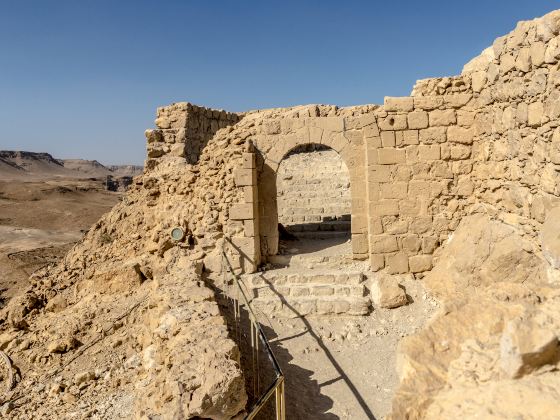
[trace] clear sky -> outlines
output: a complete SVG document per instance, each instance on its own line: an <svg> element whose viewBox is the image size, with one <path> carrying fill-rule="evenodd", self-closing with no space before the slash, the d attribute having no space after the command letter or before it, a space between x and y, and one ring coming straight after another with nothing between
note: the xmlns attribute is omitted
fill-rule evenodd
<svg viewBox="0 0 560 420"><path fill-rule="evenodd" d="M315 103L346 105L382 102L384 96L408 96L416 79L458 74L464 64L499 37L513 29L517 21L531 19L560 7L560 2L549 0L481 0L365 1L339 0L259 1L71 0L0 0L0 149L44 151L61 158L79 157L98 160L106 164L143 163L145 151L144 129L152 127L156 107L179 101L234 111Z"/></svg>

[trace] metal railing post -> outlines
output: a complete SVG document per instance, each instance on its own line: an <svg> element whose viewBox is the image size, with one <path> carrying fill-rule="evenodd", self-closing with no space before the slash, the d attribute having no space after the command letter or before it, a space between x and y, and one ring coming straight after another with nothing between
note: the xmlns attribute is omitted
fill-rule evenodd
<svg viewBox="0 0 560 420"><path fill-rule="evenodd" d="M255 313L245 292L242 287L239 277L235 273L227 256L224 249L222 249L222 263L228 267L223 267L224 271L224 276L230 275L236 285L237 299L232 299L234 307L235 335L241 349L241 329L240 325L241 317L241 300L248 313L248 317L250 322L253 375L253 390L255 397L259 394L260 390L259 347L259 340L262 340L263 348L267 354L276 375L276 379L256 401L248 412L245 418L249 420L254 418L261 410L273 395L275 396L276 420L285 420L285 388L284 375L279 365L267 339L256 317Z"/></svg>

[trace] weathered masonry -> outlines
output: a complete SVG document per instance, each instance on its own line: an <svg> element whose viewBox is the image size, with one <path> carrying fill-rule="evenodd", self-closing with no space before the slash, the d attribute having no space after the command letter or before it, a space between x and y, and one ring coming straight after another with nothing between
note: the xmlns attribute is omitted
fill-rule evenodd
<svg viewBox="0 0 560 420"><path fill-rule="evenodd" d="M250 273L278 251L278 230L277 177L280 163L293 149L311 144L323 145L337 152L349 171L351 199L351 234L353 258L369 261L372 270L384 270L389 273L417 273L432 269L432 253L454 231L464 214L483 208L494 216L523 227L525 234L535 236L547 210L560 196L560 133L559 80L560 37L557 15L550 14L537 26L534 21L521 23L524 27L496 40L492 47L466 65L462 75L418 81L410 97L387 97L383 104L341 108L323 105L313 105L236 114L202 108L184 102L158 109L157 130L149 131L147 168L158 166L166 158L181 159L195 169L208 144L214 144L213 154L220 148L243 148L243 152L232 152L237 157L230 162L232 185L223 178L221 188L231 189L220 202L219 227L210 242L205 236L205 266L210 267L222 236L228 236L240 257L237 270ZM219 167L211 173L221 173Z"/></svg>
<svg viewBox="0 0 560 420"><path fill-rule="evenodd" d="M252 263L246 262L246 272L278 251L277 173L281 161L293 149L306 144L317 144L327 146L339 154L349 171L351 190L351 230L354 259L369 259L373 271L385 268L389 273L421 272L431 268L431 255L440 242L446 238L459 221L447 207L451 200L457 208L473 191L472 183L468 178L472 165L473 113L465 109L473 94L461 92L448 95L396 98L387 98L383 107L370 106L345 109L321 106L302 107L281 112L262 113L262 119L246 135L248 145L241 164L234 173L236 187L242 190L241 202L230 205L229 220L243 222L244 236L235 242ZM172 147L181 154L185 145L180 142ZM222 118L229 123L233 118Z"/></svg>

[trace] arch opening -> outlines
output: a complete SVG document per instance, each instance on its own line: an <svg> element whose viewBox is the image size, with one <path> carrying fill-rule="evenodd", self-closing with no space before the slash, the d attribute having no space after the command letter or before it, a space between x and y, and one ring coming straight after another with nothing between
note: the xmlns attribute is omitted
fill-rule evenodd
<svg viewBox="0 0 560 420"><path fill-rule="evenodd" d="M334 254L351 255L351 214L350 173L344 161L338 152L328 146L316 143L306 143L295 147L288 151L268 179L267 186L262 185L259 189L259 199L265 203L264 219L270 230L274 229L263 242L267 245L262 254L270 256L294 253L311 253L327 249Z"/></svg>

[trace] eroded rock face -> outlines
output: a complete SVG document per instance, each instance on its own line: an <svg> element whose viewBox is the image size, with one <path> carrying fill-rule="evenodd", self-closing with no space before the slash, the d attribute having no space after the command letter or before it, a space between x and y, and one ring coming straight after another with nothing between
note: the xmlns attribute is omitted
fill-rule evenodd
<svg viewBox="0 0 560 420"><path fill-rule="evenodd" d="M542 231L541 232L541 243L543 254L553 269L560 269L560 207L556 207L549 211L544 222Z"/></svg>
<svg viewBox="0 0 560 420"><path fill-rule="evenodd" d="M423 280L443 302L443 311L419 334L404 339L399 345L398 366L401 383L395 394L391 418L466 418L478 415L505 419L517 415L526 418L539 418L539 414L552 413L560 409L560 402L556 397L560 392L560 378L556 370L560 361L560 312L557 308L560 301L560 289L549 284L545 273L548 263L535 251L527 251L529 245L512 227L483 215L473 215L464 219L451 240L438 256L438 262L432 271ZM484 269L491 266L508 268L500 278L500 271ZM504 257L511 259L515 272L506 264L500 264ZM547 396L542 394L544 389L549 389Z"/></svg>
<svg viewBox="0 0 560 420"><path fill-rule="evenodd" d="M474 293L478 287L486 287L498 282L523 283L529 279L536 281L545 275L546 266L544 261L535 254L536 245L521 236L516 228L492 219L487 214L476 214L462 220L457 230L447 242L444 253L439 259L435 267L424 279L426 283L437 296L444 299L454 296L463 296L469 293Z"/></svg>

